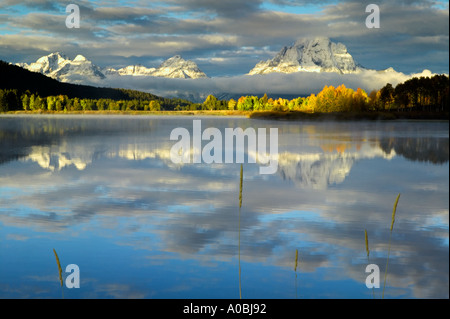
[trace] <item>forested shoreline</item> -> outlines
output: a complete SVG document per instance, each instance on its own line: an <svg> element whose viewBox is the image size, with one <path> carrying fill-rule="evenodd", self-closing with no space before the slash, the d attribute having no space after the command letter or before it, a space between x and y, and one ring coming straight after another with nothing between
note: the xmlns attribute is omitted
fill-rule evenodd
<svg viewBox="0 0 450 319"><path fill-rule="evenodd" d="M319 93L293 99L274 98L268 98L267 93L262 96L243 96L236 100L220 100L210 94L203 103L193 103L187 100L172 98L164 98L148 93L131 90L121 89L99 88L62 83L46 77L2 62L0 68L3 77L5 70L17 75L17 78L3 78L0 84L0 112L15 112L19 111L60 113L100 111L121 112L131 112L148 111L152 112L169 111L229 111L252 112L271 112L275 114L293 112L309 114L331 114L342 113L359 114L382 113L414 113L416 118L420 118L421 114L434 113L437 117L448 118L449 104L449 77L445 75L436 75L432 77L412 78L395 86L389 83L378 90L374 90L369 93L360 88L356 90L341 85L337 87L325 86ZM36 91L32 87L32 81L36 81Z"/></svg>

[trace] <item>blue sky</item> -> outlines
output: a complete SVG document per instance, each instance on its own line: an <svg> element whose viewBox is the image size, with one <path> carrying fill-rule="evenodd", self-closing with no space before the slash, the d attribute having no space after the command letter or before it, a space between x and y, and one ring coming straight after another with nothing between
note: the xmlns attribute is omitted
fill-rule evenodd
<svg viewBox="0 0 450 319"><path fill-rule="evenodd" d="M32 62L44 55L59 51L72 58L81 53L100 67L121 67L138 63L151 67L176 54L196 62L205 73L212 77L246 74L257 62L271 58L284 46L290 46L297 38L325 36L336 42L342 42L356 61L367 68L380 69L391 67L406 74L417 73L427 69L434 73L449 73L449 20L448 1L412 0L390 1L348 1L238 0L223 0L111 1L107 0L93 1L62 0L58 1L39 0L31 1L3 0L0 4L0 59L12 62ZM81 29L68 29L65 25L65 8L69 3L78 4L81 14ZM374 2L380 6L381 25L379 29L369 29L365 27L366 12L364 7Z"/></svg>

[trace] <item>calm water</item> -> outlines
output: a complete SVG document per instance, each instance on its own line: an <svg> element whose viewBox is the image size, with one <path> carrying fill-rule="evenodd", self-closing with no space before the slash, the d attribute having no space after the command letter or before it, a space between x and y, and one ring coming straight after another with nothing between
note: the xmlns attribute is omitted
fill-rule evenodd
<svg viewBox="0 0 450 319"><path fill-rule="evenodd" d="M260 176L258 164L244 163L242 207L239 215L239 186L240 164L174 164L170 159L170 132L177 127L192 129L192 117L2 116L0 120L0 298L240 298L281 298L381 298L388 256L392 210L397 194L401 193L392 234L384 298L449 298L449 122L278 122L243 119L202 117L202 128L259 128L279 127L279 158L278 173ZM61 288L53 248L57 251L64 272L66 265L77 264L80 270L80 289ZM381 289L366 288L366 267L369 263L379 265ZM365 243L367 229L370 253L368 261ZM296 249L299 263L295 269Z"/></svg>

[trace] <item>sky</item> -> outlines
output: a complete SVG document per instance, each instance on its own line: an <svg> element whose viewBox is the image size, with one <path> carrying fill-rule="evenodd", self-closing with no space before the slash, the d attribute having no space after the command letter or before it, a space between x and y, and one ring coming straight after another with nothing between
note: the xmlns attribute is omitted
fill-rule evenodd
<svg viewBox="0 0 450 319"><path fill-rule="evenodd" d="M58 1L38 0L30 1L0 0L0 59L15 63L36 61L39 57L54 52L61 52L73 59L77 54L82 54L98 66L118 68L138 63L148 67L156 67L165 60L177 54L196 63L210 78L236 77L246 74L260 61L270 59L285 46L292 45L298 38L323 36L344 44L357 63L367 68L379 70L391 67L403 74L415 74L428 70L432 73L449 73L449 1L415 0L388 1L384 0L357 1L251 0L182 0L148 1L133 0L111 1L62 0ZM380 9L380 28L367 28L365 22L367 17L366 6L371 3L377 4ZM71 3L78 5L80 9L80 28L67 28L65 22L67 17L66 6Z"/></svg>

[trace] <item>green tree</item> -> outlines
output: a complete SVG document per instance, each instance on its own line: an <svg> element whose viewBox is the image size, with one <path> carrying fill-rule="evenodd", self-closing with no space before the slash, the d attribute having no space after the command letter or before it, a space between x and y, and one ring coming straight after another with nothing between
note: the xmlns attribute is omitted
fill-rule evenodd
<svg viewBox="0 0 450 319"><path fill-rule="evenodd" d="M30 97L29 104L29 108L30 110L34 110L36 109L35 106L35 96L33 93Z"/></svg>
<svg viewBox="0 0 450 319"><path fill-rule="evenodd" d="M268 101L268 97L266 93L264 93L263 97L260 98L260 101L259 101L263 109L266 109L267 107Z"/></svg>
<svg viewBox="0 0 450 319"><path fill-rule="evenodd" d="M84 111L88 110L87 109L87 100L85 99L81 99L80 101L81 109Z"/></svg>
<svg viewBox="0 0 450 319"><path fill-rule="evenodd" d="M59 112L63 110L62 102L61 99L58 98L55 103L55 107L57 112Z"/></svg>
<svg viewBox="0 0 450 319"><path fill-rule="evenodd" d="M38 94L35 98L34 103L34 110L41 110L45 109L45 105L43 100Z"/></svg>
<svg viewBox="0 0 450 319"><path fill-rule="evenodd" d="M1 89L0 90L0 112L7 112L9 109L7 103L6 95L6 91Z"/></svg>
<svg viewBox="0 0 450 319"><path fill-rule="evenodd" d="M73 100L72 110L77 111L78 111L82 110L82 106L80 102L80 99L76 97Z"/></svg>
<svg viewBox="0 0 450 319"><path fill-rule="evenodd" d="M67 96L66 102L64 108L64 112L71 111L73 110L73 107L74 99L68 98Z"/></svg>
<svg viewBox="0 0 450 319"><path fill-rule="evenodd" d="M208 96L204 102L203 104L205 108L205 109L210 110L216 110L218 105L218 102L217 98L213 95L208 95Z"/></svg>
<svg viewBox="0 0 450 319"><path fill-rule="evenodd" d="M155 100L151 100L153 101L150 101L149 106L150 110L153 111L159 111L161 110L161 106L159 102L160 101Z"/></svg>
<svg viewBox="0 0 450 319"><path fill-rule="evenodd" d="M56 109L56 97L54 96L48 96L47 99L47 109L50 111L55 111Z"/></svg>
<svg viewBox="0 0 450 319"><path fill-rule="evenodd" d="M237 103L234 99L230 99L228 103L228 109L231 110L236 110L236 107Z"/></svg>
<svg viewBox="0 0 450 319"><path fill-rule="evenodd" d="M30 108L30 98L27 94L23 94L22 97L22 106L25 111L29 110Z"/></svg>
<svg viewBox="0 0 450 319"><path fill-rule="evenodd" d="M98 99L96 102L96 106L97 110L105 110L106 106L107 106L106 104L106 100L102 99Z"/></svg>

